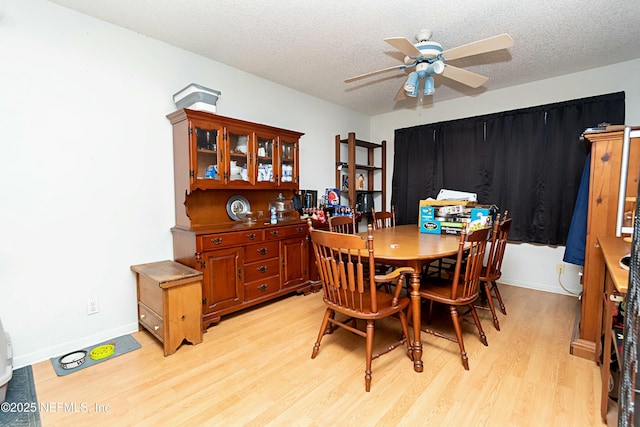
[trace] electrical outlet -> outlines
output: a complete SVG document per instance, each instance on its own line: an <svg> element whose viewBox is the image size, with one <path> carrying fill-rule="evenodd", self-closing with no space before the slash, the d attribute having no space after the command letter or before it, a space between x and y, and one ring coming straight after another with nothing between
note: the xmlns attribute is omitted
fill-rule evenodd
<svg viewBox="0 0 640 427"><path fill-rule="evenodd" d="M95 298L90 297L87 301L87 314L90 315L94 314L99 313L99 306L97 298Z"/></svg>
<svg viewBox="0 0 640 427"><path fill-rule="evenodd" d="M565 267L564 263L560 263L556 265L556 272L559 274L564 274L565 272Z"/></svg>

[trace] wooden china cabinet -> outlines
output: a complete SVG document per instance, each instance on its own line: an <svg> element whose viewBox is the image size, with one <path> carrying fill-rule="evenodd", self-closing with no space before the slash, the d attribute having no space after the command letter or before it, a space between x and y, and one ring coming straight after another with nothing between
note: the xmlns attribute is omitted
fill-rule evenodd
<svg viewBox="0 0 640 427"><path fill-rule="evenodd" d="M182 109L167 116L173 127L175 219L176 225L172 228L174 247L174 260L203 272L202 306L203 310L202 326L204 330L223 316L290 293L305 292L310 288L308 226L294 211L276 224L270 224L269 206L280 194L290 201L299 188L298 156L301 133L194 110ZM244 212L250 209L253 220L249 222Z"/></svg>

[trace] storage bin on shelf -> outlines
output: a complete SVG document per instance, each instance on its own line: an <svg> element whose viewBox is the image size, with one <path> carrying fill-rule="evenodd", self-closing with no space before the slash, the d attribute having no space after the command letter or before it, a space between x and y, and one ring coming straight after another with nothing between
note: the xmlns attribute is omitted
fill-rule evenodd
<svg viewBox="0 0 640 427"><path fill-rule="evenodd" d="M174 103L178 109L186 108L190 109L216 113L216 107L217 101L221 95L221 92L193 83L173 95Z"/></svg>

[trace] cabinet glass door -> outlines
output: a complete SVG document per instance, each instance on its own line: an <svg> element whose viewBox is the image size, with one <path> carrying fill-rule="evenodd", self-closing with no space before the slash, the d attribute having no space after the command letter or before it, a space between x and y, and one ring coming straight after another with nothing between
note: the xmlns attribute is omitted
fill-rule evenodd
<svg viewBox="0 0 640 427"><path fill-rule="evenodd" d="M274 158L274 154L276 138L274 137L268 137L256 135L257 155L257 170L256 181L259 183L275 183L277 173L275 169Z"/></svg>
<svg viewBox="0 0 640 427"><path fill-rule="evenodd" d="M289 142L281 140L280 143L280 150L279 154L280 162L280 184L284 185L297 183L298 174L297 167L297 143L293 142Z"/></svg>
<svg viewBox="0 0 640 427"><path fill-rule="evenodd" d="M239 129L227 129L227 140L229 152L229 182L252 182L253 177L250 159L250 154L253 150L252 132Z"/></svg>
<svg viewBox="0 0 640 427"><path fill-rule="evenodd" d="M194 163L195 169L192 174L197 184L219 183L222 182L224 171L221 167L220 162L221 138L222 134L221 129L214 126L202 123L194 123L192 129L192 134L196 151L195 155L196 159Z"/></svg>

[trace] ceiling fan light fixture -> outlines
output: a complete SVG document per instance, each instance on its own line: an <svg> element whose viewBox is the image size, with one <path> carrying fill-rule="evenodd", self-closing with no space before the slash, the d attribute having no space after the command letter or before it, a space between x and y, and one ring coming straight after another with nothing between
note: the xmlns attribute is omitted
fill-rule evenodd
<svg viewBox="0 0 640 427"><path fill-rule="evenodd" d="M434 80L432 76L427 76L424 81L424 85L423 92L424 95L433 95L435 92Z"/></svg>
<svg viewBox="0 0 640 427"><path fill-rule="evenodd" d="M438 60L428 65L427 72L429 75L434 74L440 74L444 71L445 65L443 61L442 60Z"/></svg>
<svg viewBox="0 0 640 427"><path fill-rule="evenodd" d="M416 96L419 84L419 77L417 72L413 71L408 76L404 86L404 89L408 96Z"/></svg>

